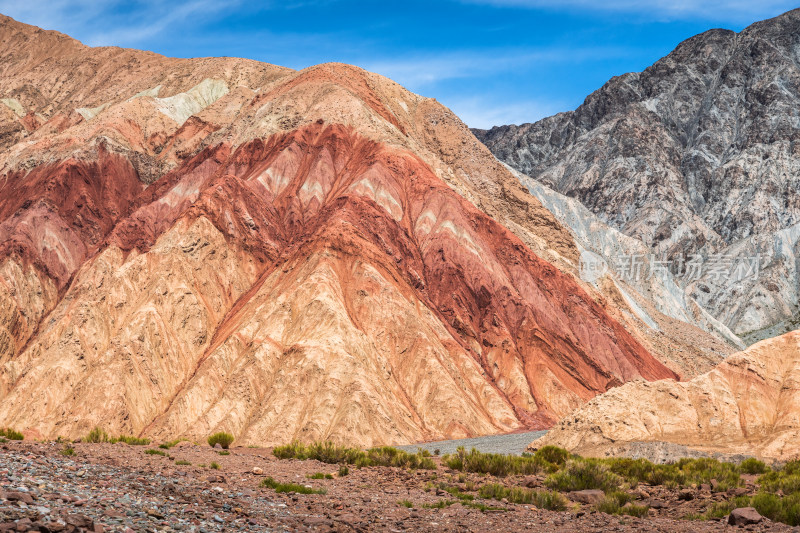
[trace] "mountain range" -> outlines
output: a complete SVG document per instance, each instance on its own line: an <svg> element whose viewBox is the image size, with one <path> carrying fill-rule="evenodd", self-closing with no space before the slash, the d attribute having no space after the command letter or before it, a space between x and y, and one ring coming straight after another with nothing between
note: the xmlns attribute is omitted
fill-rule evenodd
<svg viewBox="0 0 800 533"><path fill-rule="evenodd" d="M715 438L719 448L786 459L797 434L796 325L800 303L796 258L800 211L795 184L800 9L741 31L713 30L690 39L644 72L615 77L575 110L529 124L472 131L446 107L361 68L332 62L298 70L236 58L175 59L131 49L88 47L69 37L0 17L0 424L39 438L81 437L93 428L158 439L202 439L216 431L231 432L239 444L276 445L294 441L330 440L364 447L554 428L543 440L585 453L606 453L622 442L663 441L698 447ZM742 391L760 395L757 403L742 402Z"/></svg>

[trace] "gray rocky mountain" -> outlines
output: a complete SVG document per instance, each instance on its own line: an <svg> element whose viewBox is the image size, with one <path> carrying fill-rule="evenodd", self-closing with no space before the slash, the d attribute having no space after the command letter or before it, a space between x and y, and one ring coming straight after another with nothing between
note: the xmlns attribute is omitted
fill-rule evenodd
<svg viewBox="0 0 800 533"><path fill-rule="evenodd" d="M703 265L688 276L677 276L685 293L743 339L750 342L796 328L798 314L797 236L800 231L800 16L800 10L793 10L773 19L756 23L739 32L715 29L690 38L645 71L617 76L591 95L576 110L552 116L535 123L473 131L500 160L558 192L578 200L607 224L646 244L654 254L672 262L671 267L694 260Z"/></svg>

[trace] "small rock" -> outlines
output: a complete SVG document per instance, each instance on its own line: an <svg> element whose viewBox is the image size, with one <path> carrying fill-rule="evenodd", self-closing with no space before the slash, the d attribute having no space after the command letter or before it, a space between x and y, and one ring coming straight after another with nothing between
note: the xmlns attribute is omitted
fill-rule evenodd
<svg viewBox="0 0 800 533"><path fill-rule="evenodd" d="M648 503L649 507L653 509L663 509L668 507L668 505L665 501L656 499L652 500L651 499Z"/></svg>
<svg viewBox="0 0 800 533"><path fill-rule="evenodd" d="M215 449L222 449L222 448L221 444L217 443L214 446Z"/></svg>
<svg viewBox="0 0 800 533"><path fill-rule="evenodd" d="M8 492L5 496L7 500L12 501L17 501L22 502L26 504L33 504L33 496L25 492Z"/></svg>
<svg viewBox="0 0 800 533"><path fill-rule="evenodd" d="M586 489L588 490L573 491L568 493L567 496L570 500L581 503L588 504L596 504L600 502L604 499L605 495L602 490L592 489Z"/></svg>
<svg viewBox="0 0 800 533"><path fill-rule="evenodd" d="M152 508L146 508L145 511L149 516L159 519L163 519L164 515L156 509Z"/></svg>
<svg viewBox="0 0 800 533"><path fill-rule="evenodd" d="M682 501L690 501L694 499L694 492L690 489L682 489L678 494L678 499Z"/></svg>
<svg viewBox="0 0 800 533"><path fill-rule="evenodd" d="M736 526L743 526L760 523L764 518L752 507L746 507L744 508L737 508L732 511L728 518L728 524Z"/></svg>
<svg viewBox="0 0 800 533"><path fill-rule="evenodd" d="M66 516L65 520L67 525L73 526L77 528L93 529L94 523L92 519L84 515L80 514L71 514Z"/></svg>
<svg viewBox="0 0 800 533"><path fill-rule="evenodd" d="M252 469L252 473L256 475L262 475L264 470L258 467L255 467Z"/></svg>

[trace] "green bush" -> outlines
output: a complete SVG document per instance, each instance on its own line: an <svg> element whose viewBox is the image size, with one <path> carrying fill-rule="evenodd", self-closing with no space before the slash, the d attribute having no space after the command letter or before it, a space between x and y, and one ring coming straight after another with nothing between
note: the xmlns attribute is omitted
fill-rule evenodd
<svg viewBox="0 0 800 533"><path fill-rule="evenodd" d="M280 493L288 493L292 492L302 494L324 494L328 491L324 489L315 489L307 487L306 486L293 483L278 483L271 477L266 477L260 484L261 487L270 488Z"/></svg>
<svg viewBox="0 0 800 533"><path fill-rule="evenodd" d="M0 436L9 440L24 440L24 437L22 433L17 431L12 428L4 428L0 430Z"/></svg>
<svg viewBox="0 0 800 533"><path fill-rule="evenodd" d="M534 474L544 471L553 471L557 469L557 465L546 460L544 456L557 456L550 449L539 456L519 456L484 453L480 452L473 448L469 453L461 446L456 453L444 456L443 461L448 467L455 470L488 474L500 477L512 475L525 475Z"/></svg>
<svg viewBox="0 0 800 533"><path fill-rule="evenodd" d="M213 448L218 443L224 449L228 449L233 442L235 438L230 433L222 432L218 432L208 437L207 443Z"/></svg>
<svg viewBox="0 0 800 533"><path fill-rule="evenodd" d="M373 448L366 451L337 445L331 442L319 442L308 445L295 441L288 445L275 447L272 454L281 459L315 460L329 464L345 464L354 465L358 468L374 466L390 466L414 469L426 469L435 470L436 466L428 451L421 450L413 454L391 447L383 447Z"/></svg>
<svg viewBox="0 0 800 533"><path fill-rule="evenodd" d="M146 445L150 444L150 439L143 438L139 438L131 436L121 435L121 436L114 438L108 440L108 442L114 443L119 442L123 442L130 445Z"/></svg>
<svg viewBox="0 0 800 533"><path fill-rule="evenodd" d="M84 439L83 437L83 441L87 443L103 443L109 441L109 436L102 428L96 427L90 431Z"/></svg>
<svg viewBox="0 0 800 533"><path fill-rule="evenodd" d="M63 456L73 456L75 455L75 451L73 447L69 446L65 446L59 453Z"/></svg>
<svg viewBox="0 0 800 533"><path fill-rule="evenodd" d="M174 440L159 444L159 448L165 449L169 449L173 447L186 439L176 439Z"/></svg>
<svg viewBox="0 0 800 533"><path fill-rule="evenodd" d="M611 471L607 465L597 460L587 459L571 460L560 470L548 476L545 480L545 485L552 489L564 492L591 489L598 489L607 492L619 488L623 482L623 478Z"/></svg>
<svg viewBox="0 0 800 533"><path fill-rule="evenodd" d="M550 445L548 445L541 448L534 453L533 457L545 462L557 465L564 465L570 457L570 453L565 449Z"/></svg>
<svg viewBox="0 0 800 533"><path fill-rule="evenodd" d="M511 503L522 504L532 504L539 508L560 511L567 509L567 501L562 495L556 492L548 491L539 491L527 489L519 487L508 487L498 484L486 484L479 488L478 496L484 499L491 499L500 500L505 499Z"/></svg>
<svg viewBox="0 0 800 533"><path fill-rule="evenodd" d="M406 499L398 501L398 504L407 508L412 508L414 507L412 502Z"/></svg>
<svg viewBox="0 0 800 533"><path fill-rule="evenodd" d="M145 454L163 456L167 456L168 454L162 450L158 449L148 449L144 452Z"/></svg>
<svg viewBox="0 0 800 533"><path fill-rule="evenodd" d="M188 461L184 460L179 460L175 461L176 466L177 465L190 465L192 464Z"/></svg>
<svg viewBox="0 0 800 533"><path fill-rule="evenodd" d="M740 472L753 475L756 474L761 474L765 473L768 469L765 463L761 461L754 458L748 458L740 463Z"/></svg>
<svg viewBox="0 0 800 533"><path fill-rule="evenodd" d="M215 462L211 462L209 465L210 468L213 469L217 470L220 469L220 465L219 464Z"/></svg>
<svg viewBox="0 0 800 533"><path fill-rule="evenodd" d="M646 516L650 507L637 505L630 503L633 498L628 494L621 491L614 491L607 494L602 501L594 507L597 511L609 514L624 515L628 515L638 517Z"/></svg>
<svg viewBox="0 0 800 533"><path fill-rule="evenodd" d="M333 475L319 472L316 473L307 475L306 476L307 478L312 479L333 479Z"/></svg>
<svg viewBox="0 0 800 533"><path fill-rule="evenodd" d="M340 478L349 474L349 468L345 465L342 465L339 467L338 474Z"/></svg>

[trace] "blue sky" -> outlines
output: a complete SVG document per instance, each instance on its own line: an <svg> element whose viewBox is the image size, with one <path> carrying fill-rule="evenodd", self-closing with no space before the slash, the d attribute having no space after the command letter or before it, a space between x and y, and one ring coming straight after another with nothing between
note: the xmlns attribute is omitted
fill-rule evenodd
<svg viewBox="0 0 800 533"><path fill-rule="evenodd" d="M0 12L24 22L61 31L91 45L115 45L145 49L172 56L241 56L298 69L328 61L348 62L387 76L422 95L439 99L472 127L528 122L579 106L585 97L614 75L641 70L672 50L680 41L710 28L723 27L738 31L753 22L775 16L797 5L781 0L634 1L630 0L483 0L358 2L349 0L221 1L204 0L142 1L130 2L86 0L0 0Z"/></svg>

